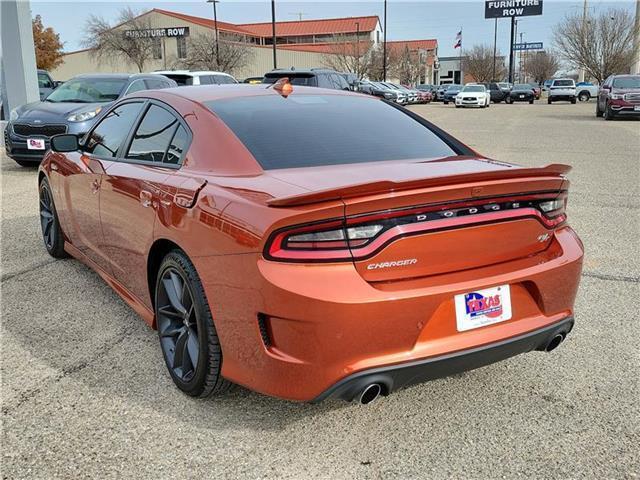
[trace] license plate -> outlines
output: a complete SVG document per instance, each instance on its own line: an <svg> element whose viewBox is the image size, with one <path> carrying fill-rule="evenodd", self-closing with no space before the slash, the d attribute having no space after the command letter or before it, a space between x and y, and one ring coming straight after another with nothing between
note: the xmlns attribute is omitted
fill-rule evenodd
<svg viewBox="0 0 640 480"><path fill-rule="evenodd" d="M29 138L27 141L27 148L30 150L44 150L45 148L45 141L44 139L34 138Z"/></svg>
<svg viewBox="0 0 640 480"><path fill-rule="evenodd" d="M461 294L455 296L455 302L457 329L459 331L465 331L497 323L511 319L512 315L511 307L510 290L509 285L503 285Z"/></svg>
<svg viewBox="0 0 640 480"><path fill-rule="evenodd" d="M640 105L636 105L635 107L634 105L634 111L640 111Z"/></svg>

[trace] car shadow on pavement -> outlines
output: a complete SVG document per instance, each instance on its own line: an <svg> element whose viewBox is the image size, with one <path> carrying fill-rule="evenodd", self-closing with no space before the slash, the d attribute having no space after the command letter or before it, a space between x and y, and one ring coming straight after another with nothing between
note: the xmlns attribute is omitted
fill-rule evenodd
<svg viewBox="0 0 640 480"><path fill-rule="evenodd" d="M24 266L16 265L2 279L3 300L2 304L4 367L8 371L19 371L20 375L11 378L5 377L2 407L6 414L35 398L68 393L58 389L74 389L74 395L97 399L105 394L135 410L156 410L161 416L170 416L181 423L194 421L214 429L233 429L239 427L266 430L278 430L288 423L349 407L348 403L334 399L315 405L282 400L255 393L236 385L226 394L203 399L196 399L186 396L175 387L166 370L155 331L148 327L97 274L76 259L54 260L32 242L12 243L11 249L5 243L2 254L30 259ZM22 237L40 239L36 215L2 221L2 232L15 231Z"/></svg>

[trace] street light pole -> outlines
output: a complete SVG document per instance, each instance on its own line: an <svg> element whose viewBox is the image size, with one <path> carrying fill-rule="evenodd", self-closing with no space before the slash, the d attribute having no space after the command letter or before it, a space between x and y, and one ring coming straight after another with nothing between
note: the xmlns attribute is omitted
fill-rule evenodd
<svg viewBox="0 0 640 480"><path fill-rule="evenodd" d="M494 39L493 60L493 66L492 77L492 81L497 81L496 76L496 65L497 43L497 22L498 18L496 16L494 26Z"/></svg>
<svg viewBox="0 0 640 480"><path fill-rule="evenodd" d="M634 42L633 40L635 50L634 59L631 71L631 73L640 74L640 0L637 0L636 5L636 9L634 31Z"/></svg>
<svg viewBox="0 0 640 480"><path fill-rule="evenodd" d="M585 38L585 34L587 22L588 10L587 0L584 0L583 8L582 25L582 30L581 34L583 38ZM585 80L586 73L584 67L581 67L579 73L579 82L584 82Z"/></svg>
<svg viewBox="0 0 640 480"><path fill-rule="evenodd" d="M358 80L360 80L360 49L359 45L360 41L360 24L359 22L355 22L356 26L356 62L357 60L356 69L356 73L358 77Z"/></svg>
<svg viewBox="0 0 640 480"><path fill-rule="evenodd" d="M384 0L384 17L383 48L383 81L387 81L387 0Z"/></svg>
<svg viewBox="0 0 640 480"><path fill-rule="evenodd" d="M220 68L219 47L219 34L217 20L217 15L216 4L220 0L207 0L207 3L212 3L213 5L214 22L215 38L215 44L216 60L217 68Z"/></svg>
<svg viewBox="0 0 640 480"><path fill-rule="evenodd" d="M273 60L273 68L275 69L277 68L277 64L276 41L276 36L275 13L275 0L271 0L272 25L272 38Z"/></svg>

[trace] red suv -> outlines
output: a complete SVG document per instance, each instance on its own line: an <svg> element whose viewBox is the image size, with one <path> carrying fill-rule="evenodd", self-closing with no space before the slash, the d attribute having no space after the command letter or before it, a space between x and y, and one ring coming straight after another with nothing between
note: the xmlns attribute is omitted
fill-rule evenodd
<svg viewBox="0 0 640 480"><path fill-rule="evenodd" d="M603 84L599 91L596 108L596 116L610 120L619 115L640 116L640 75L611 75Z"/></svg>

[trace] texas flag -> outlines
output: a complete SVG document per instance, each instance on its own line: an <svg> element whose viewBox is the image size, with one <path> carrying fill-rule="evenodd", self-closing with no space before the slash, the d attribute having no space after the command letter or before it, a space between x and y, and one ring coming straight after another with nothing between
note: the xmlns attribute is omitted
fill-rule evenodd
<svg viewBox="0 0 640 480"><path fill-rule="evenodd" d="M462 44L462 30L458 32L456 36L456 42L454 46L454 49L459 48L461 48Z"/></svg>

